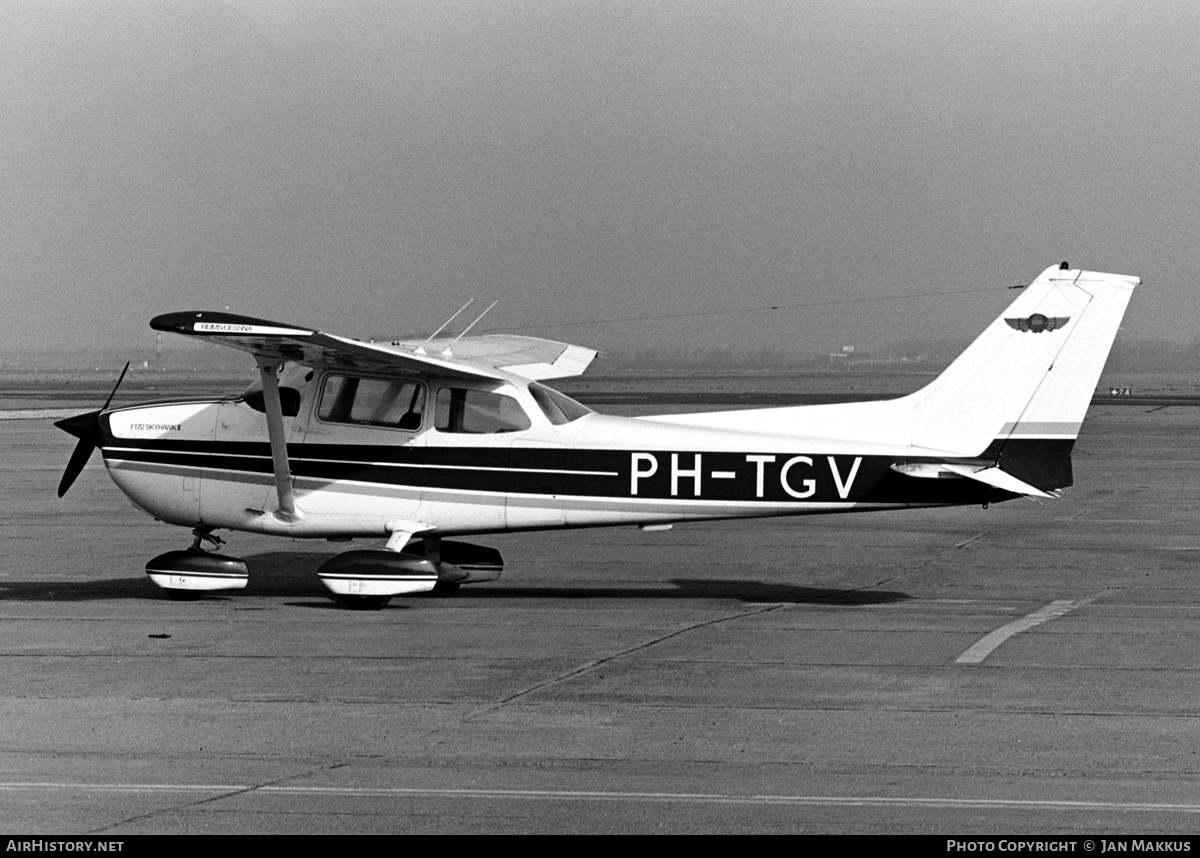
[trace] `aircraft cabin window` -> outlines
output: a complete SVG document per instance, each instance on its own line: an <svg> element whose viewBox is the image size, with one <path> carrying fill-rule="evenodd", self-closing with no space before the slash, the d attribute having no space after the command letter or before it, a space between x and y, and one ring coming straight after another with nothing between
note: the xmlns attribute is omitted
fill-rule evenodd
<svg viewBox="0 0 1200 858"><path fill-rule="evenodd" d="M298 415L302 397L300 391L289 387L279 387L282 417L294 417ZM266 413L265 395L260 382L247 389L242 395L242 399L250 408L261 413Z"/></svg>
<svg viewBox="0 0 1200 858"><path fill-rule="evenodd" d="M324 422L359 424L415 431L421 426L424 403L424 389L416 382L391 379L359 378L331 374L325 379L317 417Z"/></svg>
<svg viewBox="0 0 1200 858"><path fill-rule="evenodd" d="M590 409L558 391L537 383L531 383L528 387L531 396L550 422L555 425L562 425L573 421L593 412Z"/></svg>
<svg viewBox="0 0 1200 858"><path fill-rule="evenodd" d="M520 431L531 427L531 420L515 399L509 396L487 391L457 388L441 388L437 392L434 425L438 431L450 433L485 434Z"/></svg>

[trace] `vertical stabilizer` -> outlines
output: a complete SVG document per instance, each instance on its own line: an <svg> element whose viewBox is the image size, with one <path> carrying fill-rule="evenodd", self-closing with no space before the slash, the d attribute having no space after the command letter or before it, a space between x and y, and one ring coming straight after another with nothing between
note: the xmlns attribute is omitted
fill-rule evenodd
<svg viewBox="0 0 1200 858"><path fill-rule="evenodd" d="M829 449L866 449L903 450L903 472L916 476L927 465L962 465L960 476L981 480L999 489L1037 496L1072 484L1070 454L1134 288L1142 282L1136 277L1071 269L1065 264L1044 270L938 378L914 394L891 400L662 416L647 419L670 424L794 438ZM958 472L953 468L933 468L929 474ZM1007 475L1037 491L1021 490Z"/></svg>
<svg viewBox="0 0 1200 858"><path fill-rule="evenodd" d="M1069 446L1076 438L1134 288L1142 282L1136 277L1070 269L1064 264L1045 270L938 379L909 397L913 411L911 443L913 455L959 455L1000 454L1002 468L1044 489L1070 485ZM1049 460L1034 468L1003 456L1024 446L1024 459L1033 448L1008 441L1067 442L1040 446L1039 457L1053 448L1069 455L1057 476L1036 471L1054 467Z"/></svg>

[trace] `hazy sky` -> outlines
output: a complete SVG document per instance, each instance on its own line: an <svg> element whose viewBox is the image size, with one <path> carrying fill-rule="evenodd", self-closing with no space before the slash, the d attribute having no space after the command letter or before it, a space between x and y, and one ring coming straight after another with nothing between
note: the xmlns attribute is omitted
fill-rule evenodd
<svg viewBox="0 0 1200 858"><path fill-rule="evenodd" d="M1200 333L1195 274L1200 268L1200 3L1003 2L575 2L571 0L391 2L0 0L0 349L153 344L148 318L172 310L223 308L354 336L380 336L436 327L468 298L500 302L479 329L508 328L603 348L695 343L814 350L916 337L972 337L1001 310L1014 293L970 291L1023 283L1056 262L1144 277L1126 322L1127 336L1188 340ZM837 304L876 296L961 291L966 295ZM730 311L800 304L770 312Z"/></svg>

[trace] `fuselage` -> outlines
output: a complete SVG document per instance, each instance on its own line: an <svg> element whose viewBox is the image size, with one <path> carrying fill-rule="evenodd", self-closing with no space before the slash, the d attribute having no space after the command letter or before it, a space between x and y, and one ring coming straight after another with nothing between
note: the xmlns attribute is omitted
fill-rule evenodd
<svg viewBox="0 0 1200 858"><path fill-rule="evenodd" d="M387 377L337 370L314 371L294 364L283 374L284 425L297 514L279 516L266 417L253 389L242 396L198 401L148 403L105 411L101 417L101 448L110 476L138 507L157 518L174 524L323 538L387 536L396 521L422 522L436 535L633 524L652 525L690 520L792 515L997 502L1014 496L966 479L915 479L895 469L913 460L911 449L870 427L880 441L787 432L785 423L804 427L804 409L767 409L729 429L689 424L676 418L629 418L596 414L547 388L515 378L510 383ZM754 431L756 421L773 431Z"/></svg>

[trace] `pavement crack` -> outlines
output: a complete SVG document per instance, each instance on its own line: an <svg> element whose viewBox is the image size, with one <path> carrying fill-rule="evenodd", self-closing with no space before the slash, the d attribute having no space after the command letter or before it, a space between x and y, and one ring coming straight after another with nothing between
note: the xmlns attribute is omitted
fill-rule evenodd
<svg viewBox="0 0 1200 858"><path fill-rule="evenodd" d="M784 607L784 603L757 605L752 609L688 625L629 647L602 658L596 659L535 684L471 713L464 718L464 722L495 712L507 705L539 691L584 675L624 657L647 650L664 642L697 630L748 617L769 612Z"/></svg>
<svg viewBox="0 0 1200 858"><path fill-rule="evenodd" d="M84 832L89 835L98 835L113 831L119 831L122 827L168 813L200 807L210 803L254 792L282 784L297 778L309 777L322 769L316 769L307 771L285 775L256 784L238 785L220 791L215 794L193 801L174 804L112 822L101 827Z"/></svg>

